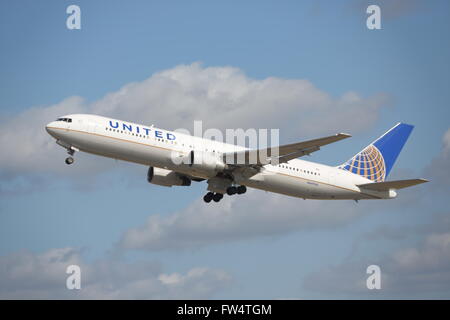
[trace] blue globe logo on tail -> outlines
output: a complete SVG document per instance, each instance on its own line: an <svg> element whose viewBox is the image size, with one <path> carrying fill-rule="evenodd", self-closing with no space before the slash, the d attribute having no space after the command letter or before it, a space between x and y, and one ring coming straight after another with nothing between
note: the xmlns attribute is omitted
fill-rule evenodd
<svg viewBox="0 0 450 320"><path fill-rule="evenodd" d="M362 176L366 178L376 182L381 182L385 180L386 174L386 169L384 159L380 151L373 145L369 145L369 146L355 156L344 164L339 167L346 170L351 172Z"/></svg>
<svg viewBox="0 0 450 320"><path fill-rule="evenodd" d="M375 182L381 182L385 180L389 174L396 160L408 138L413 128L412 125L401 123L399 123L392 128L375 141L342 165L339 166L340 169L346 170L355 174L362 176Z"/></svg>

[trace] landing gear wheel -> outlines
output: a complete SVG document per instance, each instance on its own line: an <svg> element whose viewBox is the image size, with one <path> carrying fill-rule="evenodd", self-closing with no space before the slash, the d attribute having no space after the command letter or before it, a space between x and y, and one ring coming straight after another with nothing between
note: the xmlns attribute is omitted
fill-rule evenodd
<svg viewBox="0 0 450 320"><path fill-rule="evenodd" d="M228 187L226 191L228 195L231 195L229 196L236 194L238 192L236 187L232 186Z"/></svg>
<svg viewBox="0 0 450 320"><path fill-rule="evenodd" d="M65 159L65 163L68 165L72 164L74 162L74 158L73 157L69 157Z"/></svg>
<svg viewBox="0 0 450 320"><path fill-rule="evenodd" d="M244 194L247 190L246 186L240 185L242 186L237 187L237 193L240 194Z"/></svg>
<svg viewBox="0 0 450 320"><path fill-rule="evenodd" d="M223 194L217 193L215 193L213 197L213 199L215 202L219 202L223 197Z"/></svg>
<svg viewBox="0 0 450 320"><path fill-rule="evenodd" d="M207 203L211 202L211 201L213 198L214 194L212 192L208 192L203 198L203 200Z"/></svg>

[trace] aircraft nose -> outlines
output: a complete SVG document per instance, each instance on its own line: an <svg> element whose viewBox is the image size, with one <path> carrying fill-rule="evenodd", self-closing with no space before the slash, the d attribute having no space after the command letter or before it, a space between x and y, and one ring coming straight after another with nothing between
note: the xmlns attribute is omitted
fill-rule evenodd
<svg viewBox="0 0 450 320"><path fill-rule="evenodd" d="M45 128L48 134L50 134L52 136L56 135L55 134L55 130L53 126L52 127L53 122L48 123L45 127Z"/></svg>

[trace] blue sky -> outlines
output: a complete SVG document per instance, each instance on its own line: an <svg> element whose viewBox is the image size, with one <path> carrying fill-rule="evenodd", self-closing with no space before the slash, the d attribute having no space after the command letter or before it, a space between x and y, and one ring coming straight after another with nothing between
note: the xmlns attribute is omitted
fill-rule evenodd
<svg viewBox="0 0 450 320"><path fill-rule="evenodd" d="M436 249L432 240L449 232L441 229L448 214L448 152L444 135L449 130L450 70L449 55L450 5L448 1L370 1L381 6L382 30L366 29L366 1L146 1L21 1L1 2L0 108L2 153L0 164L0 255L3 262L14 269L13 257L27 254L36 261L36 268L43 268L45 253L60 248L72 248L71 255L95 274L98 260L119 269L122 263L154 262L161 265L162 274L181 274L187 278L175 290L161 284L148 292L135 293L128 283L142 280L155 281L158 275L141 273L138 280L125 278L114 284L124 297L149 297L262 298L312 298L413 297L401 279L377 293L369 292L335 281L338 290L313 281L315 273L323 272L323 279L344 269L362 271L348 276L365 281L365 262L386 263L390 279L396 279L398 257L414 249L424 256ZM280 98L280 110L290 111L289 116L277 118L282 141L295 141L336 130L352 133L353 138L324 148L309 160L335 165L342 163L400 120L416 126L392 173L393 178L424 177L440 181L401 192L399 199L385 202L341 203L303 201L254 192L233 202L204 207L200 200L207 186L203 183L187 188L162 188L150 185L145 180L146 168L88 155L77 154L77 167L64 167L64 153L38 125L67 110L106 110L109 116L159 125L172 129L183 122L181 112L189 120L202 120L228 128L271 122L262 98L251 119L222 120L200 100L169 100L172 94L160 94L169 104L142 99L141 93L161 85L155 75L162 72L169 75L180 72L201 88L199 77L209 72L219 88L226 85L215 77L222 72L231 72L230 80L249 87L273 78L277 80L273 95ZM170 219L202 218L220 221L229 210L236 213L238 230L220 229L224 237L200 233L194 245L174 249L159 239L162 249L120 247L122 239L133 230L144 227L149 216L159 216L158 225L177 241L189 243L196 237L196 230L169 224ZM283 110L283 103L291 103L289 88L297 88L299 79L307 80L313 97L327 95L330 101L323 113L310 111L300 103ZM450 288L423 284L417 275L416 289L419 297L449 297ZM67 30L65 9L72 3L81 7L81 30ZM358 94L359 118L343 120L338 116L352 106L343 98L348 91ZM265 197L267 207L291 214L281 219L256 205ZM12 288L22 287L5 270L0 280ZM188 285L197 275L208 291L194 290ZM31 297L54 297L58 294L50 288L44 292L32 291ZM204 273L188 273L196 267L208 268ZM116 103L121 92L130 103ZM21 130L17 138L11 138L11 130ZM132 82L138 89L122 90ZM450 265L444 261L437 266L444 269ZM24 294L17 288L16 297Z"/></svg>

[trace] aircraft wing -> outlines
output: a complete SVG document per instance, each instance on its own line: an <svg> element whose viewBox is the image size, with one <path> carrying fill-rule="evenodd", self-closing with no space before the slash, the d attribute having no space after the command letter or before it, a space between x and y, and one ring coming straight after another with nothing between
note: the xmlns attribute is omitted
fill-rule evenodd
<svg viewBox="0 0 450 320"><path fill-rule="evenodd" d="M241 166L250 166L255 165L259 166L277 162L280 163L284 163L288 161L311 153L320 150L320 147L344 139L351 137L351 135L343 133L338 133L338 134L316 139L284 145L278 147L252 150L247 150L223 154L223 161L227 164Z"/></svg>
<svg viewBox="0 0 450 320"><path fill-rule="evenodd" d="M390 181L378 182L363 184L358 185L358 187L371 190L380 191L388 191L391 189L400 189L405 188L419 184L424 183L429 181L425 179L408 179L406 180L400 180Z"/></svg>

